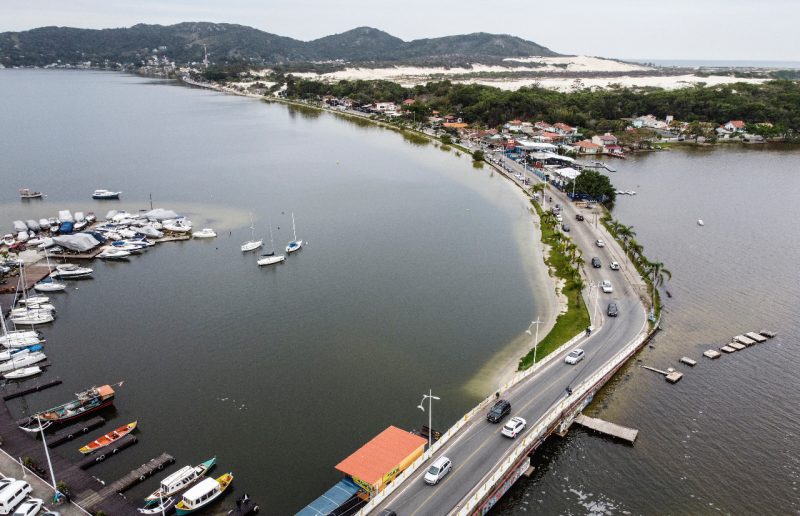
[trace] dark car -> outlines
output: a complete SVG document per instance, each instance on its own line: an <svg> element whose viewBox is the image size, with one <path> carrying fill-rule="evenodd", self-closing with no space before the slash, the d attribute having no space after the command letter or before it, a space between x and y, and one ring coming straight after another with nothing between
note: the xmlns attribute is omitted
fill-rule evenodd
<svg viewBox="0 0 800 516"><path fill-rule="evenodd" d="M591 263L594 268L601 268L602 266L600 259L598 257L594 257L591 259Z"/></svg>
<svg viewBox="0 0 800 516"><path fill-rule="evenodd" d="M565 232L570 232L570 228L569 224L562 224L562 230Z"/></svg>
<svg viewBox="0 0 800 516"><path fill-rule="evenodd" d="M509 401L500 399L496 402L487 415L487 420L492 423L498 423L505 417L510 414L511 406Z"/></svg>
<svg viewBox="0 0 800 516"><path fill-rule="evenodd" d="M578 213L577 215L576 213L576 220L579 221L584 221L584 216L582 214Z"/></svg>
<svg viewBox="0 0 800 516"><path fill-rule="evenodd" d="M612 302L608 304L607 311L607 315L611 317L615 317L618 316L618 308L616 304L617 303Z"/></svg>

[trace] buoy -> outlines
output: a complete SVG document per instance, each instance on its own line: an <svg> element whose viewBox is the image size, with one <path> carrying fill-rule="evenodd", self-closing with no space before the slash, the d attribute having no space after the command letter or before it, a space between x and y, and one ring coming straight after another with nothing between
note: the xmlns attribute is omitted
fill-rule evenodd
<svg viewBox="0 0 800 516"><path fill-rule="evenodd" d="M698 225L700 226L704 226L704 223L702 219L698 219L697 222Z"/></svg>

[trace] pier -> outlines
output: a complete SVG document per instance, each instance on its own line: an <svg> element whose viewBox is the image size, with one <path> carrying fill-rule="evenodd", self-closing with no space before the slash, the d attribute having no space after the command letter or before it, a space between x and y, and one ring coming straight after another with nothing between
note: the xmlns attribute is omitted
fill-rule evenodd
<svg viewBox="0 0 800 516"><path fill-rule="evenodd" d="M85 470L110 458L116 455L121 451L137 443L138 441L137 437L131 434L130 433L115 443L86 456L76 464L79 468Z"/></svg>
<svg viewBox="0 0 800 516"><path fill-rule="evenodd" d="M758 343L761 343L766 342L767 338L755 332L749 332L745 334L745 336L754 341Z"/></svg>
<svg viewBox="0 0 800 516"><path fill-rule="evenodd" d="M94 509L99 504L105 500L115 498L124 498L115 496L115 495L133 487L159 471L162 471L167 465L172 464L175 460L172 456L166 453L162 453L159 457L153 459L133 470L121 478L98 491L87 496L81 500L81 505L88 509Z"/></svg>
<svg viewBox="0 0 800 516"><path fill-rule="evenodd" d="M54 386L60 385L62 381L59 377L49 381L39 382L30 387L10 392L3 395L3 400L6 401L44 390ZM6 384L3 388L4 391L9 391L13 385L20 385L18 384Z"/></svg>
<svg viewBox="0 0 800 516"><path fill-rule="evenodd" d="M580 414L575 418L574 422L584 427L614 438L622 440L632 444L638 435L639 430L626 427L597 418L590 417Z"/></svg>
<svg viewBox="0 0 800 516"><path fill-rule="evenodd" d="M103 425L107 421L102 417L98 416L82 423L78 423L71 425L56 432L47 437L47 443L49 448L53 448L88 433L90 431Z"/></svg>

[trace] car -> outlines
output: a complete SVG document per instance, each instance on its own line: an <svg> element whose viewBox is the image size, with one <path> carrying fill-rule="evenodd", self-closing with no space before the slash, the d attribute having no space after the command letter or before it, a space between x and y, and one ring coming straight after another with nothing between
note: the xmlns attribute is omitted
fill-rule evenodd
<svg viewBox="0 0 800 516"><path fill-rule="evenodd" d="M558 214L557 216L556 214L556 219L559 223L563 221L563 219L562 215Z"/></svg>
<svg viewBox="0 0 800 516"><path fill-rule="evenodd" d="M492 423L498 423L505 417L510 413L511 408L511 404L507 400L501 399L494 404L490 410L487 415L487 420Z"/></svg>
<svg viewBox="0 0 800 516"><path fill-rule="evenodd" d="M565 363L572 365L576 364L585 358L585 351L581 349L576 349L571 352L565 357Z"/></svg>
<svg viewBox="0 0 800 516"><path fill-rule="evenodd" d="M570 228L569 224L562 224L562 230L565 232L570 232Z"/></svg>
<svg viewBox="0 0 800 516"><path fill-rule="evenodd" d="M617 317L619 312L618 313L618 308L616 303L612 302L608 304L607 309L607 315L611 317Z"/></svg>
<svg viewBox="0 0 800 516"><path fill-rule="evenodd" d="M432 485L436 484L452 470L452 462L447 457L441 456L433 462L424 476L425 483Z"/></svg>
<svg viewBox="0 0 800 516"><path fill-rule="evenodd" d="M603 240L601 239L597 239L595 243L597 247L605 247L605 244Z"/></svg>
<svg viewBox="0 0 800 516"><path fill-rule="evenodd" d="M379 514L379 516L397 516L397 513L394 511L390 509L383 509Z"/></svg>
<svg viewBox="0 0 800 516"><path fill-rule="evenodd" d="M611 282L607 280L605 280L601 282L600 286L603 292L606 293L613 293L613 288Z"/></svg>
<svg viewBox="0 0 800 516"><path fill-rule="evenodd" d="M584 216L582 214L578 213L577 215L576 213L576 220L579 221L584 221Z"/></svg>
<svg viewBox="0 0 800 516"><path fill-rule="evenodd" d="M600 268L602 267L601 260L598 258L600 257L594 257L591 259L591 263L594 268Z"/></svg>
<svg viewBox="0 0 800 516"><path fill-rule="evenodd" d="M609 265L611 270L620 270L620 265L618 262L614 261L612 261Z"/></svg>
<svg viewBox="0 0 800 516"><path fill-rule="evenodd" d="M520 417L513 417L506 424L502 429L501 434L507 437L511 438L515 438L525 429L526 425L526 420Z"/></svg>
<svg viewBox="0 0 800 516"><path fill-rule="evenodd" d="M19 506L13 514L13 516L33 516L38 514L44 504L43 500L35 498L30 498Z"/></svg>

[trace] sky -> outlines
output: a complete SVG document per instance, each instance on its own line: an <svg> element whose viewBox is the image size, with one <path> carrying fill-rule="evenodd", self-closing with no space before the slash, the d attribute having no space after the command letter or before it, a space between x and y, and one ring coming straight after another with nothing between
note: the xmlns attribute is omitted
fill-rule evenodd
<svg viewBox="0 0 800 516"><path fill-rule="evenodd" d="M400 2L344 0L1 0L0 5L0 31L17 31L50 25L90 28L124 27L139 23L171 24L186 21L202 21L236 23L303 40L309 40L361 26L375 27L405 40L477 32L512 34L538 43L560 53L631 59L769 60L800 61L800 31L795 27L800 19L800 0L570 0L566 1L506 0L499 2L468 0L405 0Z"/></svg>

